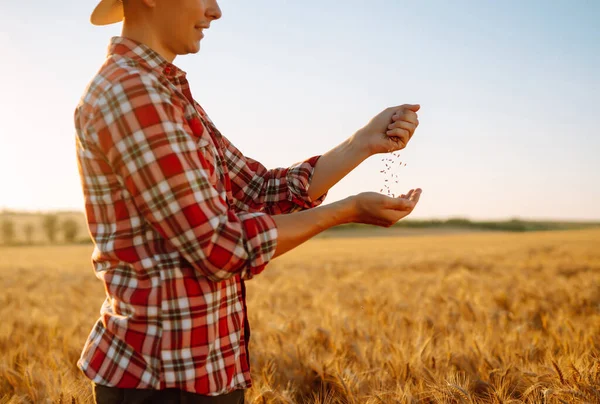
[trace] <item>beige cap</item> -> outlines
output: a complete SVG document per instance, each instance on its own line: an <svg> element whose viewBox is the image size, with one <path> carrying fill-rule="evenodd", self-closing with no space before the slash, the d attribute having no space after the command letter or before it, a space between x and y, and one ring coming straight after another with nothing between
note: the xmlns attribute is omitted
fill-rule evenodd
<svg viewBox="0 0 600 404"><path fill-rule="evenodd" d="M123 20L124 14L122 0L101 0L92 13L90 18L90 22L94 25L107 25L119 22Z"/></svg>

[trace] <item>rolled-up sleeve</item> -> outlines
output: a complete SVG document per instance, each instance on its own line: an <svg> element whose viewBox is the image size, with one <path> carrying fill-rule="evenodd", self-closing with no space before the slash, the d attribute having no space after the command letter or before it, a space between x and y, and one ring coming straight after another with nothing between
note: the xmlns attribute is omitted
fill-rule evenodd
<svg viewBox="0 0 600 404"><path fill-rule="evenodd" d="M87 131L132 200L143 218L184 257L198 273L214 281L221 281L239 273L246 280L261 272L275 254L278 232L274 219L264 212L234 212L227 204L210 180L210 168L196 144L182 108L164 86L154 76L135 73L122 78L100 97L93 111L93 117Z"/></svg>
<svg viewBox="0 0 600 404"><path fill-rule="evenodd" d="M308 191L314 172L315 166L321 155L317 155L286 168L280 168L268 169L258 161L246 156L223 135L222 140L225 152L226 163L230 174L232 189L236 207L241 210L252 210L263 211L272 215L291 213L316 207L322 204L327 196L327 192L314 200L310 198Z"/></svg>

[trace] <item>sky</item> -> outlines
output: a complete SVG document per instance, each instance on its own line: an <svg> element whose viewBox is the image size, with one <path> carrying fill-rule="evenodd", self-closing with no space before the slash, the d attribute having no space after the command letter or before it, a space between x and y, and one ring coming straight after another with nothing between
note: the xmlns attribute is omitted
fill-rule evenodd
<svg viewBox="0 0 600 404"><path fill-rule="evenodd" d="M173 63L187 72L193 94L222 133L244 153L270 168L284 167L334 148L386 107L410 103L421 103L418 129L406 148L399 153L406 166L398 167L398 192L420 187L424 192L411 218L465 217L475 220L516 218L531 219L600 220L600 1L497 1L309 0L221 0L222 18L210 24L197 54L178 56ZM84 210L75 152L74 110L85 88L104 61L110 37L121 34L121 23L98 28L88 21L96 1L0 0L0 78L0 210ZM325 205L368 190L378 192L383 186L381 154L369 158L330 190Z"/></svg>

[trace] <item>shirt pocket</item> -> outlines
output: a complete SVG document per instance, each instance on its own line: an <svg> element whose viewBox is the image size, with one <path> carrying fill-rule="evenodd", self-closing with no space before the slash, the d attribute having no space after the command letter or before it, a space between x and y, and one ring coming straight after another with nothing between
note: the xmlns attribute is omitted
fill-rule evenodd
<svg viewBox="0 0 600 404"><path fill-rule="evenodd" d="M198 156L202 164L208 167L209 179L210 183L214 186L224 200L226 200L226 191L223 179L223 175L216 148L210 137L208 130L197 116L193 116L187 119L189 125L194 135L194 142L196 143Z"/></svg>

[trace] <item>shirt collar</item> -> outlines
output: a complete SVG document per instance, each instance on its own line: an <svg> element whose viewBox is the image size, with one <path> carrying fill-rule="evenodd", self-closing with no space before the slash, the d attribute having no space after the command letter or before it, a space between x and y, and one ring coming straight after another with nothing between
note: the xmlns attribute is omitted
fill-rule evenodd
<svg viewBox="0 0 600 404"><path fill-rule="evenodd" d="M131 38L120 36L113 36L110 40L107 57L109 57L114 54L129 58L134 60L141 64L145 65L158 74L163 75L169 78L181 77L186 75L186 72L180 69L176 66L168 61L156 51L145 44Z"/></svg>

